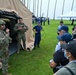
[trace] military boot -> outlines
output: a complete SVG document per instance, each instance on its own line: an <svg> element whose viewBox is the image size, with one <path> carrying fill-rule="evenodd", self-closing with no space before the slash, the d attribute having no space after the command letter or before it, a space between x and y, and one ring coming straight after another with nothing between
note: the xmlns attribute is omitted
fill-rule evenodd
<svg viewBox="0 0 76 75"><path fill-rule="evenodd" d="M19 53L19 51L16 52Z"/></svg>
<svg viewBox="0 0 76 75"><path fill-rule="evenodd" d="M5 75L13 75L9 73L5 73L7 74L2 74Z"/></svg>
<svg viewBox="0 0 76 75"><path fill-rule="evenodd" d="M8 65L8 68L10 68L10 65Z"/></svg>
<svg viewBox="0 0 76 75"><path fill-rule="evenodd" d="M25 45L24 48L25 52L27 50Z"/></svg>
<svg viewBox="0 0 76 75"><path fill-rule="evenodd" d="M37 45L38 48L41 48L39 47L41 46Z"/></svg>
<svg viewBox="0 0 76 75"><path fill-rule="evenodd" d="M20 50L18 50L17 52L18 54Z"/></svg>

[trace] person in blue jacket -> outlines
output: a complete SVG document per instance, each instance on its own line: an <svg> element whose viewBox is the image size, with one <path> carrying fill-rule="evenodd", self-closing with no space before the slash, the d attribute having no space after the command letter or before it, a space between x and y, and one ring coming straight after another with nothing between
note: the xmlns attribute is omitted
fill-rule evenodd
<svg viewBox="0 0 76 75"><path fill-rule="evenodd" d="M39 48L41 46L39 46L41 39L41 33L42 27L40 22L39 21L37 25L33 27L33 31L35 32L35 36L34 47L35 50L36 46Z"/></svg>

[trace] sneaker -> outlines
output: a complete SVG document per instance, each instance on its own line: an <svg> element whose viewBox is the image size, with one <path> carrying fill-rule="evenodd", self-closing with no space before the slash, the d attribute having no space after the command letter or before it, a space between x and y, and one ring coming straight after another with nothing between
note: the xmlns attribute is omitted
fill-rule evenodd
<svg viewBox="0 0 76 75"><path fill-rule="evenodd" d="M35 50L36 48L37 47L32 48Z"/></svg>
<svg viewBox="0 0 76 75"><path fill-rule="evenodd" d="M37 47L40 48L39 44Z"/></svg>
<svg viewBox="0 0 76 75"><path fill-rule="evenodd" d="M30 51L30 48L27 48L27 51Z"/></svg>

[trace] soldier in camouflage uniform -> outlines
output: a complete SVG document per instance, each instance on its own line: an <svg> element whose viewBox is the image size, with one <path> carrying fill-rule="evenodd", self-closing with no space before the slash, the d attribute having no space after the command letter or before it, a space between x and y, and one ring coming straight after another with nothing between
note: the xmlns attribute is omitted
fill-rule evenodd
<svg viewBox="0 0 76 75"><path fill-rule="evenodd" d="M6 33L4 32L5 24L6 23L2 20L0 20L0 56L2 64L2 74L5 75L12 75L8 73L8 55L9 57L8 48L10 40L10 37L8 36L9 34L8 35L9 30L5 30L8 32Z"/></svg>
<svg viewBox="0 0 76 75"><path fill-rule="evenodd" d="M21 47L21 39L23 43L23 47L25 51L26 49L26 42L25 44L26 40L25 33L28 29L28 27L23 23L23 19L21 17L20 19L19 17L18 22L15 26L14 29L18 34L18 38L17 36L18 40L18 51L17 52L18 54Z"/></svg>

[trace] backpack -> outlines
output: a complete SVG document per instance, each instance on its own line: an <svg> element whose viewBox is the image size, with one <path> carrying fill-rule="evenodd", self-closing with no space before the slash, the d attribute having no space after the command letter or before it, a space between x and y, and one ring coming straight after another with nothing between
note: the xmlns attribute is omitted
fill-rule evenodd
<svg viewBox="0 0 76 75"><path fill-rule="evenodd" d="M70 75L75 75L71 69L67 67L63 67L65 68L72 74Z"/></svg>

